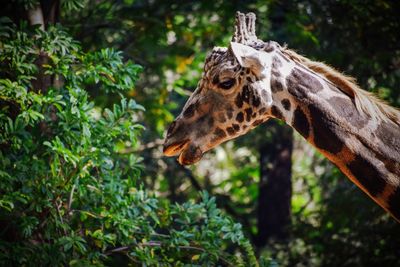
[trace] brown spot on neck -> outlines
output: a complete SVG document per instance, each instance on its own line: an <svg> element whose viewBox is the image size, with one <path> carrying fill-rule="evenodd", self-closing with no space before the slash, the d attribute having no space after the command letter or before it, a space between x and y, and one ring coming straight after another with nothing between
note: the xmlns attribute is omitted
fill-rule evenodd
<svg viewBox="0 0 400 267"><path fill-rule="evenodd" d="M352 101L346 96L342 96L344 97L333 97L329 99L328 100L331 106L334 110L336 114L340 117L346 118L346 121L350 123L349 124L354 126L358 128L359 129L363 128L368 122L368 121L367 117L359 113L353 101Z"/></svg>
<svg viewBox="0 0 400 267"><path fill-rule="evenodd" d="M285 119L282 113L279 108L273 105L271 108L271 113L275 118L283 120Z"/></svg>
<svg viewBox="0 0 400 267"><path fill-rule="evenodd" d="M239 112L236 117L236 121L238 121L240 123L244 121L244 117L243 112Z"/></svg>
<svg viewBox="0 0 400 267"><path fill-rule="evenodd" d="M316 147L320 149L325 150L333 154L340 152L343 146L343 137L339 135L341 131L338 126L328 119L319 107L311 103L308 107L310 113L311 119L311 123L314 134L314 143Z"/></svg>
<svg viewBox="0 0 400 267"><path fill-rule="evenodd" d="M235 135L236 131L236 130L233 126L231 127L227 127L226 130L228 134L232 136L233 135Z"/></svg>
<svg viewBox="0 0 400 267"><path fill-rule="evenodd" d="M354 183L361 189L379 205L384 209L393 215L396 220L400 222L400 191L397 186L395 189L394 187L389 188L387 183L384 180L379 189L374 192L369 191L369 190L357 176L349 170L348 165L357 160L357 156L352 152L345 146L340 152L336 154L332 154L325 151L320 151L332 162Z"/></svg>
<svg viewBox="0 0 400 267"><path fill-rule="evenodd" d="M246 117L246 121L248 121L248 123L251 119L253 110L251 109L253 108L246 108L245 111Z"/></svg>
<svg viewBox="0 0 400 267"><path fill-rule="evenodd" d="M281 80L278 77L280 76L272 75L271 78L271 91L274 93L276 93L284 90L284 86Z"/></svg>
<svg viewBox="0 0 400 267"><path fill-rule="evenodd" d="M310 124L305 114L300 107L297 107L293 115L293 119L292 124L295 129L307 140L310 134Z"/></svg>
<svg viewBox="0 0 400 267"><path fill-rule="evenodd" d="M276 56L274 56L272 60L272 68L278 69L279 68L283 66L282 61Z"/></svg>
<svg viewBox="0 0 400 267"><path fill-rule="evenodd" d="M290 111L291 105L290 100L288 99L283 99L281 102L281 103L285 110Z"/></svg>
<svg viewBox="0 0 400 267"><path fill-rule="evenodd" d="M377 137L381 140L383 144L380 148L384 154L391 158L391 159L399 161L400 159L400 126L394 125L392 123L386 122L381 122L378 126L376 133Z"/></svg>
<svg viewBox="0 0 400 267"><path fill-rule="evenodd" d="M225 131L218 127L214 130L215 141L217 139L221 139L226 137L226 135Z"/></svg>
<svg viewBox="0 0 400 267"><path fill-rule="evenodd" d="M257 119L259 120L255 120L252 124L253 127L255 127L262 123L264 121L261 119Z"/></svg>
<svg viewBox="0 0 400 267"><path fill-rule="evenodd" d="M296 67L295 66L290 75L286 79L287 84L287 88L290 93L295 96L300 100L306 97L307 93L309 92L313 93L317 93L323 89L322 85L315 76L310 73Z"/></svg>
<svg viewBox="0 0 400 267"><path fill-rule="evenodd" d="M266 113L267 109L265 107L261 107L263 108L260 108L258 112L260 116L261 115L264 115Z"/></svg>
<svg viewBox="0 0 400 267"><path fill-rule="evenodd" d="M242 94L240 93L238 93L235 99L235 104L238 108L242 108L243 104Z"/></svg>
<svg viewBox="0 0 400 267"><path fill-rule="evenodd" d="M355 155L354 160L347 164L349 170L369 193L374 197L383 192L386 184L385 180L382 177L382 173L377 166L371 163L368 159L363 156L359 155Z"/></svg>

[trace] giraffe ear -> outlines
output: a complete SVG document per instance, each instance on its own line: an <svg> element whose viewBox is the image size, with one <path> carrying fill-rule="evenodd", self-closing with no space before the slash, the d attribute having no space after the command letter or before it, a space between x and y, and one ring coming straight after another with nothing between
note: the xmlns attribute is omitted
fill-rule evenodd
<svg viewBox="0 0 400 267"><path fill-rule="evenodd" d="M259 92L260 95L262 95L263 102L267 107L271 106L272 102L272 93L268 76L267 74L270 69L271 60L271 56L264 52L261 52L249 46L234 42L231 42L231 49L239 63L242 67L251 68L254 72L257 75L261 78L260 80L252 83L252 87Z"/></svg>
<svg viewBox="0 0 400 267"><path fill-rule="evenodd" d="M263 54L255 49L249 46L234 42L230 42L230 47L235 57L238 61L241 66L246 68L250 68L254 70L257 74L261 74L264 73L265 69L264 63L265 65L265 59L263 59Z"/></svg>

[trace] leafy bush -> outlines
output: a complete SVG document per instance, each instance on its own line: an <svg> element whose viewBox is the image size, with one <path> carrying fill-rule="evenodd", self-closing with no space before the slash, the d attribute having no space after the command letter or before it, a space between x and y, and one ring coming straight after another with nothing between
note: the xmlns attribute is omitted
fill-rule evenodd
<svg viewBox="0 0 400 267"><path fill-rule="evenodd" d="M191 264L257 265L253 250L249 242L243 235L240 224L235 223L216 207L215 199L204 192L199 203L172 204L164 199L156 197L141 186L140 175L140 154L127 152L138 148L138 137L143 128L137 121L144 109L132 99L125 98L122 93L133 88L141 67L129 61L123 62L121 53L110 49L85 53L75 41L59 26L49 26L46 31L28 27L23 21L18 27L2 17L0 33L0 248L0 261L1 265L44 266L72 265L76 266L109 265L128 260L134 263L177 265ZM120 99L119 103L107 108L103 108L90 101L88 90L117 95Z"/></svg>

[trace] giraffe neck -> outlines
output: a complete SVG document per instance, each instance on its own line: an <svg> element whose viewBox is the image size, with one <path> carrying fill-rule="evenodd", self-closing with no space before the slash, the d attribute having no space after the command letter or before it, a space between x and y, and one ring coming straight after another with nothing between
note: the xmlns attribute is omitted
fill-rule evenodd
<svg viewBox="0 0 400 267"><path fill-rule="evenodd" d="M270 111L273 116L283 120L294 128L310 143L332 162L353 182L365 192L376 202L400 222L400 126L387 122L373 120L367 114L359 112L353 99L344 93L322 76L302 65L291 60L278 50L273 57L271 73L271 87L273 95L273 104Z"/></svg>

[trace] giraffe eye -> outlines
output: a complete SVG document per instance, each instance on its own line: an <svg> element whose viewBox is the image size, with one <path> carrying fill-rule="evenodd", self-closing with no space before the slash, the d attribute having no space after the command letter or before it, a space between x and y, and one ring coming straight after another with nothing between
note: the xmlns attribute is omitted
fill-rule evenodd
<svg viewBox="0 0 400 267"><path fill-rule="evenodd" d="M219 87L226 90L230 89L235 84L236 80L234 79L229 79L224 81L220 83L219 82Z"/></svg>

